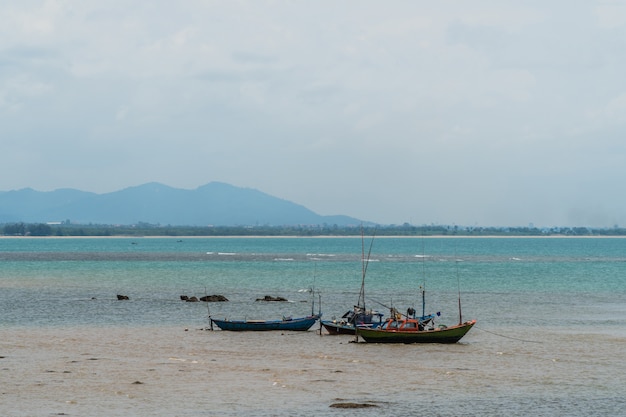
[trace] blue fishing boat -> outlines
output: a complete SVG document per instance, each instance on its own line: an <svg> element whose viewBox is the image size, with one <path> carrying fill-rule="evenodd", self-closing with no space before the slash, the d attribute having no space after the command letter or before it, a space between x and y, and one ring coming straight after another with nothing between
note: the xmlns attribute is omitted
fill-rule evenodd
<svg viewBox="0 0 626 417"><path fill-rule="evenodd" d="M295 331L308 331L316 322L321 317L321 313L299 318L295 318L285 317L280 320L234 320L222 319L224 320L210 318L212 324L213 323L223 330L232 331L270 331L274 330Z"/></svg>
<svg viewBox="0 0 626 417"><path fill-rule="evenodd" d="M311 308L311 314L305 317L295 318L283 316L281 320L260 320L246 319L242 320L214 319L209 315L211 326L211 330L213 330L213 324L217 325L221 330L232 331L274 331L278 330L283 331L308 331L317 321L321 319L322 314L321 309L321 299L319 305L319 310L317 314L315 312L315 291L311 288L312 299Z"/></svg>

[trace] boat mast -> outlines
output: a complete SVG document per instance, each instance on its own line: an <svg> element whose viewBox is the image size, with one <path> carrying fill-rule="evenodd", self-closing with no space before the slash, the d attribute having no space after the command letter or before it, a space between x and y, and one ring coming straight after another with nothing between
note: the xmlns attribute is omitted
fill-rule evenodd
<svg viewBox="0 0 626 417"><path fill-rule="evenodd" d="M458 259L455 253L456 263L457 280L458 292L458 298L459 318L459 324L463 324L462 317L461 300L460 281L458 267Z"/></svg>
<svg viewBox="0 0 626 417"><path fill-rule="evenodd" d="M312 306L311 315L312 317L315 313L314 314L315 300L315 287L316 271L317 265L318 264L314 263L314 268L313 285L310 290L312 298Z"/></svg>
<svg viewBox="0 0 626 417"><path fill-rule="evenodd" d="M425 317L425 287L422 287L422 317Z"/></svg>
<svg viewBox="0 0 626 417"><path fill-rule="evenodd" d="M365 308L364 286L365 280L365 276L366 268L364 250L364 233L362 225L361 227L362 249L362 254L361 258L362 264L362 281L359 294L357 305L359 307Z"/></svg>
<svg viewBox="0 0 626 417"><path fill-rule="evenodd" d="M426 317L425 310L425 288L426 284L425 265L425 246L423 236L422 238L422 263L423 281L423 285L421 286L422 304L422 317Z"/></svg>
<svg viewBox="0 0 626 417"><path fill-rule="evenodd" d="M365 285L365 279L367 268L369 261L376 231L374 231L368 252L367 258L365 258L364 249L364 234L363 227L361 227L362 247L362 281L357 306L361 308L365 311L365 295L364 291Z"/></svg>
<svg viewBox="0 0 626 417"><path fill-rule="evenodd" d="M214 330L213 327L213 323L211 315L210 310L208 299L208 296L206 287L206 285L204 289L205 291L205 296L207 300L207 311L210 324L210 330Z"/></svg>

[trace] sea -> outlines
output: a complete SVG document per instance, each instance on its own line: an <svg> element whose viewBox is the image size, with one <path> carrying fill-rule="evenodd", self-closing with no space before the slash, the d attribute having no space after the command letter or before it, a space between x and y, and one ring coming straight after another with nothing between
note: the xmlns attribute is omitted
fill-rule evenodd
<svg viewBox="0 0 626 417"><path fill-rule="evenodd" d="M12 417L65 415L72 416L618 416L626 415L626 238L517 237L513 238L369 237L89 238L38 238L0 237L0 415ZM478 323L457 345L371 345L352 336L330 336L317 324L307 332L229 332L211 328L209 318L276 319L322 312L324 319L339 318L357 303L363 281L366 307L388 314L390 307L403 311L410 307L427 314L439 312L438 324L453 324L474 318ZM180 296L224 295L226 302L184 302ZM287 298L286 302L256 301L267 296Z"/></svg>

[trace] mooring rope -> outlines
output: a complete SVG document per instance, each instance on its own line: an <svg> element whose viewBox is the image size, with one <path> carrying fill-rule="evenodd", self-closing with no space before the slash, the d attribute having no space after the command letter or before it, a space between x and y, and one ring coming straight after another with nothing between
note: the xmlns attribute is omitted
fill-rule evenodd
<svg viewBox="0 0 626 417"><path fill-rule="evenodd" d="M504 335L487 330L484 329L477 326L474 326L475 329L483 331L499 337L515 340L516 340L529 343L543 343L542 341L528 340Z"/></svg>

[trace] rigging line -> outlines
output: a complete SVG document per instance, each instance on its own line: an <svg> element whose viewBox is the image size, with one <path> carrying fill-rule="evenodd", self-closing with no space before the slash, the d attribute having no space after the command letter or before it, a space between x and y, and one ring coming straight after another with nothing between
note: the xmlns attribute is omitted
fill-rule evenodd
<svg viewBox="0 0 626 417"><path fill-rule="evenodd" d="M387 305L373 298L369 297L366 298L371 301L372 301L377 304L378 304L383 307L388 308L392 308Z"/></svg>
<svg viewBox="0 0 626 417"><path fill-rule="evenodd" d="M373 245L375 236L376 236L376 227L373 232L367 257L367 261L365 264L365 266L363 274L365 276L369 262Z"/></svg>
<svg viewBox="0 0 626 417"><path fill-rule="evenodd" d="M375 237L377 228L374 229L371 240L368 252L367 258L365 260L364 247L364 237L363 228L361 228L362 248L362 258L361 256L362 264L362 280L359 298L357 305L365 310L365 279L368 266Z"/></svg>
<svg viewBox="0 0 626 417"><path fill-rule="evenodd" d="M368 297L368 300L372 301L377 304L390 310L395 310L395 308L393 306L393 299L391 302L391 306L385 304L375 299ZM398 312L400 314L408 318L408 315Z"/></svg>
<svg viewBox="0 0 626 417"><path fill-rule="evenodd" d="M475 325L474 328L490 334L504 338L521 341L523 342L534 343L544 343L541 341L529 340L518 338L513 337L500 334L481 328Z"/></svg>

